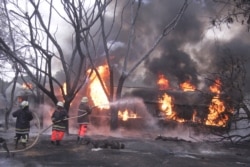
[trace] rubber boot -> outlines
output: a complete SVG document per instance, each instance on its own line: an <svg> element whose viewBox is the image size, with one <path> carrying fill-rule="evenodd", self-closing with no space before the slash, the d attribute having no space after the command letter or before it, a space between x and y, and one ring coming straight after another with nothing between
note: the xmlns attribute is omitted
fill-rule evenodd
<svg viewBox="0 0 250 167"><path fill-rule="evenodd" d="M83 137L80 137L79 142L79 144L82 144L83 142Z"/></svg>
<svg viewBox="0 0 250 167"><path fill-rule="evenodd" d="M16 138L15 141L15 149L17 149L18 148L19 138Z"/></svg>
<svg viewBox="0 0 250 167"><path fill-rule="evenodd" d="M59 140L56 140L56 145L59 146L61 145Z"/></svg>
<svg viewBox="0 0 250 167"><path fill-rule="evenodd" d="M22 143L22 145L25 149L26 147L26 143Z"/></svg>
<svg viewBox="0 0 250 167"><path fill-rule="evenodd" d="M80 139L79 135L77 138L77 142L75 143L79 144L80 140Z"/></svg>
<svg viewBox="0 0 250 167"><path fill-rule="evenodd" d="M27 139L27 135L25 135L21 137L21 142L23 147L26 148Z"/></svg>
<svg viewBox="0 0 250 167"><path fill-rule="evenodd" d="M10 157L10 152L7 146L6 142L5 141L2 145L2 146L7 153L7 157L6 155L7 158Z"/></svg>

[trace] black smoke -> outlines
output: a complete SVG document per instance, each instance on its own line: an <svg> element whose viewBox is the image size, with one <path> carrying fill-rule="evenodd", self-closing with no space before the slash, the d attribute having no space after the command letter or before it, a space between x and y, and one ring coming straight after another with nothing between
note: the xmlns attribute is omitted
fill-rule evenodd
<svg viewBox="0 0 250 167"><path fill-rule="evenodd" d="M214 79L218 76L222 78L224 77L222 73L227 69L224 60L231 56L244 62L244 65L247 72L249 67L247 60L250 52L249 45L250 41L246 38L250 35L243 26L237 24L231 25L227 25L223 24L219 27L213 27L211 23L211 19L223 14L221 6L211 1L193 1L189 5L187 10L175 28L160 44L144 63L142 68L147 69L148 73L153 74L144 77L144 82L152 83L152 75L154 75L156 79L159 73L163 74L170 80L170 84L173 84L174 88L178 84L187 80L197 86L202 83L204 83L206 88L213 83L209 81ZM147 49L161 32L164 26L175 16L183 1L166 0L166 1L155 0L143 5L141 10L143 11L139 16L139 20L136 25L137 37L138 42L133 49L138 49L133 56L133 58L138 57L147 51ZM244 90L248 91L250 87L249 84L244 84ZM245 82L249 83L249 74L245 74L247 75ZM143 71L139 69L135 72L139 74ZM232 62L232 65L236 63Z"/></svg>
<svg viewBox="0 0 250 167"><path fill-rule="evenodd" d="M159 58L155 58L150 61L146 61L146 63L145 63L149 70L155 74L159 74L160 73L165 75L163 76L167 76L168 80L170 80L170 83L176 80L178 84L173 86L175 87L179 84L184 82L188 80L192 81L195 85L198 82L196 64L190 57L188 54L180 50L177 50L173 45L169 44L170 45L166 45L166 53L162 53Z"/></svg>

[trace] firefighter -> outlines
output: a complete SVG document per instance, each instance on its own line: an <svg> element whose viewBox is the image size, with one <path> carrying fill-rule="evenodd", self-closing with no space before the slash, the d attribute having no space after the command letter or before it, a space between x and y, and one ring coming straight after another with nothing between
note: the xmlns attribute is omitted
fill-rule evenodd
<svg viewBox="0 0 250 167"><path fill-rule="evenodd" d="M51 141L52 144L56 144L58 147L60 144L62 143L60 143L64 136L66 130L67 122L68 115L66 109L64 107L64 103L60 101L56 103L56 108L51 117L52 122L53 122L52 128Z"/></svg>
<svg viewBox="0 0 250 167"><path fill-rule="evenodd" d="M91 113L91 109L88 104L88 98L86 97L82 97L81 102L78 109L78 115L77 122L79 125L78 133L77 142L78 143L80 144L83 140L84 136L85 137L87 130L87 129L89 122L89 114Z"/></svg>
<svg viewBox="0 0 250 167"><path fill-rule="evenodd" d="M20 105L20 109L16 110L18 111L13 112L12 116L16 118L16 127L15 132L16 130L15 143L15 148L17 149L19 141L20 139L23 146L24 147L26 147L26 143L28 142L30 129L30 122L33 118L33 116L29 109L29 102L27 101L22 101Z"/></svg>

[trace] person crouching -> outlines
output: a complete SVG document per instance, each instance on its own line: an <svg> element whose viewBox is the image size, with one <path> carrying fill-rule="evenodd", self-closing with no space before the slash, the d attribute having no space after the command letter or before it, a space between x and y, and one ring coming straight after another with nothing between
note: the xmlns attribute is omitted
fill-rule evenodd
<svg viewBox="0 0 250 167"><path fill-rule="evenodd" d="M56 106L56 108L51 117L51 119L53 123L52 127L51 142L52 144L56 144L58 147L60 144L60 143L64 136L66 130L67 122L66 118L68 118L68 115L66 109L64 107L64 103L59 101Z"/></svg>

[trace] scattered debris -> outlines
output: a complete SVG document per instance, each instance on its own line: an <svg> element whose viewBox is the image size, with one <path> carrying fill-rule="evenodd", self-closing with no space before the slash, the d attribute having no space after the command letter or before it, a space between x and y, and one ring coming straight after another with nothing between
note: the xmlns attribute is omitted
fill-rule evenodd
<svg viewBox="0 0 250 167"><path fill-rule="evenodd" d="M192 142L190 141L186 141L188 140L181 139L177 137L167 137L160 135L159 135L154 139L157 140L170 141L179 141Z"/></svg>
<svg viewBox="0 0 250 167"><path fill-rule="evenodd" d="M118 141L105 139L101 140L94 140L90 138L84 138L82 142L82 144L87 145L91 144L94 148L103 148L118 149L124 149L125 147L126 146L122 143Z"/></svg>

